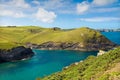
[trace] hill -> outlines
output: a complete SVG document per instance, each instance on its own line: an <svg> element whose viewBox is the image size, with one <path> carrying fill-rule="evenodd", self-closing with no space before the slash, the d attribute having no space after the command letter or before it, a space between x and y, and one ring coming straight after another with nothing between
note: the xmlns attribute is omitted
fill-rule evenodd
<svg viewBox="0 0 120 80"><path fill-rule="evenodd" d="M31 36L36 34L34 33L40 32L43 28L44 30L44 28L32 26L22 26L20 27L0 27L0 49L12 48L13 47L20 45L24 45L23 41L21 40L24 40L26 37Z"/></svg>
<svg viewBox="0 0 120 80"><path fill-rule="evenodd" d="M61 72L58 72L48 76L40 79L40 78L35 79L38 80L120 80L120 47L117 48L113 50L110 50L110 51L100 56L94 57L96 56L90 56L85 60L83 62L79 62L76 64L77 63L71 64L71 65L64 68L63 69Z"/></svg>
<svg viewBox="0 0 120 80"><path fill-rule="evenodd" d="M35 44L38 46L35 48L44 49L62 49L79 50L92 50L107 49L114 48L112 47L116 45L110 41L104 36L100 33L92 29L85 27L75 29L67 30L62 30L58 28L45 28L33 26L24 26L22 27L0 27L0 48L2 49L9 48L21 45L28 46L25 44L29 43L32 45L28 47L33 47L32 43L33 44Z"/></svg>

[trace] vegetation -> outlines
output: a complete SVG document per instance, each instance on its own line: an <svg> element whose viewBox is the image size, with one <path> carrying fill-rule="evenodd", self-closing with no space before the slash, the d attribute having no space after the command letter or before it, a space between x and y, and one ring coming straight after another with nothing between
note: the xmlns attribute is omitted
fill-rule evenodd
<svg viewBox="0 0 120 80"><path fill-rule="evenodd" d="M96 42L101 43L109 43L109 40L103 36L103 35L96 31L92 29L84 27L76 29L67 30L63 30L55 27L56 28L46 28L31 26L24 26L22 27L0 27L0 49L6 49L14 47L20 45L24 45L29 42L32 43L39 44L50 41L57 42L71 42L76 43L78 42L84 44L92 43ZM64 68L61 72L58 72L49 76L42 78L37 78L37 80L75 80L120 80L120 46L118 49L112 50L105 54L101 56L95 57L96 56L91 56L82 62L80 62L77 64L71 64L68 68Z"/></svg>
<svg viewBox="0 0 120 80"><path fill-rule="evenodd" d="M111 50L105 54L104 54L100 56L94 57L96 56L90 56L85 60L82 62L77 63L79 64L72 64L69 66L67 67L69 68L65 68L60 72L58 72L46 77L42 78L38 78L35 80L120 80L120 47L116 48L118 49Z"/></svg>
<svg viewBox="0 0 120 80"><path fill-rule="evenodd" d="M98 32L92 29L90 29L86 27L84 27L76 29L67 30L63 30L59 28L45 28L33 26L22 26L20 27L0 27L0 49L2 49L14 47L20 45L25 45L25 43L29 42L37 44L39 44L50 41L57 42L76 42L74 43L78 42L84 44L88 43L89 42L94 42L95 39L99 40L97 41L103 40L104 43L104 40L106 44L107 39L102 35Z"/></svg>

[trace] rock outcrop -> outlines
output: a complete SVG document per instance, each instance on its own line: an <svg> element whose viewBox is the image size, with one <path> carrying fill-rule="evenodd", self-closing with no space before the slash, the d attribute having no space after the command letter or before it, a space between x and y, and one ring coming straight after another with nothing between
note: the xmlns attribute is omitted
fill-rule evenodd
<svg viewBox="0 0 120 80"><path fill-rule="evenodd" d="M102 55L106 53L106 51L100 50L99 51L97 54L97 56Z"/></svg>
<svg viewBox="0 0 120 80"><path fill-rule="evenodd" d="M31 48L45 50L73 50L88 51L97 51L101 49L103 50L107 50L111 49L117 45L111 42L104 42L106 43L100 42L102 43L98 42L90 42L86 44L77 42L77 43L63 42L58 42L48 41L50 42L46 42L39 45L35 44L29 43L29 47L27 44L26 46Z"/></svg>
<svg viewBox="0 0 120 80"><path fill-rule="evenodd" d="M34 54L30 48L26 48L22 46L18 46L20 47L13 48L9 50L0 50L0 63L7 62L11 62L15 61L20 60L31 58Z"/></svg>

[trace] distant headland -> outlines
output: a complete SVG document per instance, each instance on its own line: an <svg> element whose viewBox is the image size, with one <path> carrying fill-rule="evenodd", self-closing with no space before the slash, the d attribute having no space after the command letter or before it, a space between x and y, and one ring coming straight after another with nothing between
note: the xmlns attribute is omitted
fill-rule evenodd
<svg viewBox="0 0 120 80"><path fill-rule="evenodd" d="M97 31L104 32L120 32L120 28L116 29L96 29Z"/></svg>

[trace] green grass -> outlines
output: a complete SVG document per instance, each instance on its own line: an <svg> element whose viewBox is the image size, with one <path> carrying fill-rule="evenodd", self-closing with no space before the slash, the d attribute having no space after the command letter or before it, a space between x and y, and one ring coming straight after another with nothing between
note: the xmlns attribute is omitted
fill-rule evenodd
<svg viewBox="0 0 120 80"><path fill-rule="evenodd" d="M10 45L8 44L10 44L14 44L15 46L19 44L18 43L22 44L23 45L28 42L39 44L50 41L57 42L70 42L77 43L75 42L84 43L82 44L88 43L88 41L94 40L99 39L97 40L101 39L101 37L102 35L98 32L92 29L91 29L84 27L76 29L70 30L64 31L66 30L54 30L51 28L45 28L33 26L24 26L20 27L0 27L0 45L1 43L0 48L4 47L3 48L7 47L6 48L10 47L9 48L11 47L9 46L14 47ZM103 38L104 40L102 41L107 41L107 40L104 36ZM7 44L9 45L6 45L6 44ZM4 44L5 43L5 45Z"/></svg>
<svg viewBox="0 0 120 80"><path fill-rule="evenodd" d="M18 43L23 44L23 40L27 37L31 35L34 35L36 33L32 33L31 30L35 30L34 31L36 30L37 32L44 29L45 28L35 27L27 27L23 26L25 27L15 27L11 28L7 27L0 27L0 48L3 48L1 49L5 48L9 48L14 47L18 45Z"/></svg>
<svg viewBox="0 0 120 80"><path fill-rule="evenodd" d="M78 65L72 64L70 66L69 65L67 69L64 69L60 72L55 73L53 74L40 79L41 78L36 78L39 80L39 79L42 80L92 80L90 79L95 80L119 80L120 78L120 47L116 48L118 49L112 50L110 51L105 54L102 55L97 57L93 56L89 56L87 59L82 62L78 62L80 63Z"/></svg>

